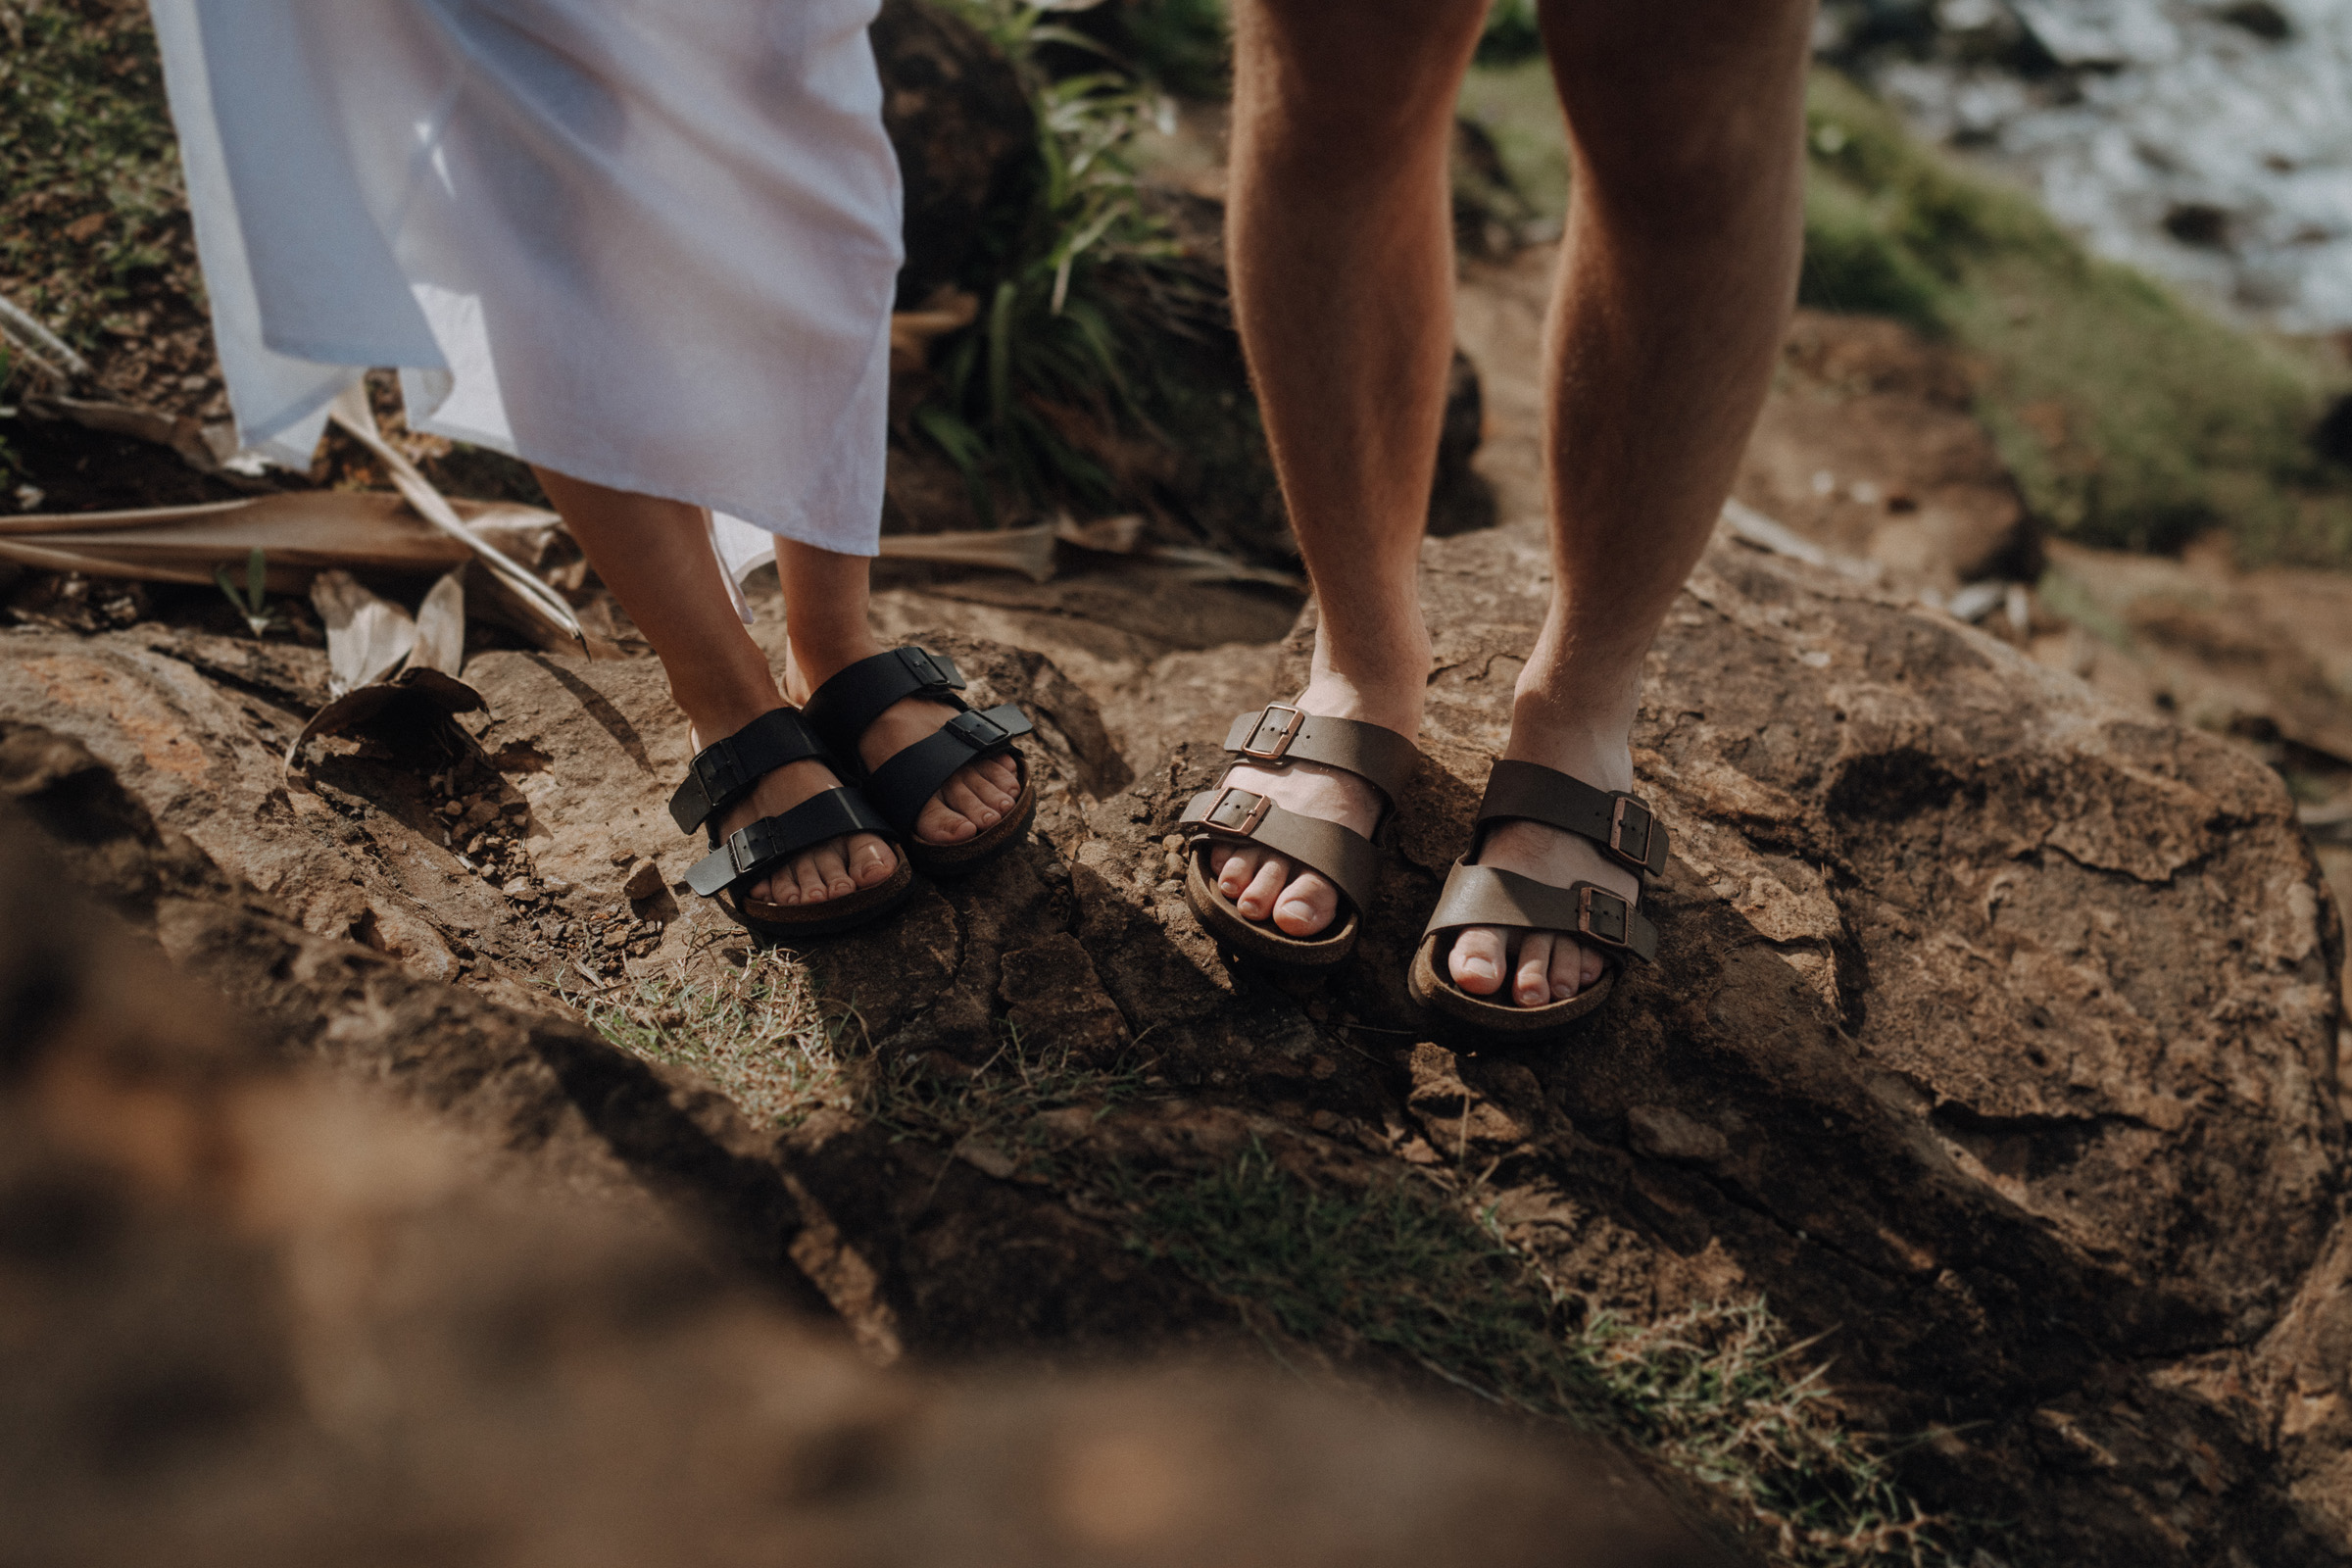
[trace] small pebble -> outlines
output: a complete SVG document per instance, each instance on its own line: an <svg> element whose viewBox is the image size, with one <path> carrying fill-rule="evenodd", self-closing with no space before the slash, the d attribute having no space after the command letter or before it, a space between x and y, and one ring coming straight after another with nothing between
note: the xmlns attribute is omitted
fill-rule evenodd
<svg viewBox="0 0 2352 1568"><path fill-rule="evenodd" d="M631 901L652 898L662 890L664 884L659 864L648 858L639 858L631 868L624 884L623 892Z"/></svg>

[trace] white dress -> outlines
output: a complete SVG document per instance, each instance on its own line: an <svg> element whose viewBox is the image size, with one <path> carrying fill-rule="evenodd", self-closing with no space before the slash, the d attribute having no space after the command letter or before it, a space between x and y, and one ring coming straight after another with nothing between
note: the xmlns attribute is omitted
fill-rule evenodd
<svg viewBox="0 0 2352 1568"><path fill-rule="evenodd" d="M866 31L879 0L152 0L226 385L242 442L272 460L307 466L332 398L367 367L399 367L412 427L481 445L601 485L682 500L721 514L720 552L740 572L778 535L856 555L876 552L882 501L890 307L901 254L899 170L880 122L881 90Z"/></svg>

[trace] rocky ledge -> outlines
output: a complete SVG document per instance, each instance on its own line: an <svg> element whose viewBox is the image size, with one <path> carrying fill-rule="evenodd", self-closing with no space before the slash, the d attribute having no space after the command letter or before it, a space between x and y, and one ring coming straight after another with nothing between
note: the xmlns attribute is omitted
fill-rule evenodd
<svg viewBox="0 0 2352 1568"><path fill-rule="evenodd" d="M675 887L693 854L661 810L685 748L654 664L485 653L466 672L488 702L470 729L397 711L286 780L278 755L319 698L301 652L154 633L0 633L1 770L74 866L190 975L258 1019L285 1056L426 1113L530 1186L712 1237L727 1270L845 1321L871 1359L1087 1358L1249 1342L1411 1387L1479 1380L1347 1301L1325 1313L1354 1330L1319 1341L1284 1285L1317 1265L1139 1239L1133 1215L1251 1169L1337 1202L1427 1189L1484 1215L1485 1234L1583 1315L1638 1325L1760 1298L1824 1359L1838 1420L1900 1439L1888 1462L1908 1493L2002 1562L2328 1564L2352 1558L2352 1233L2343 1226L2341 925L2278 780L2217 741L2129 712L1966 626L1727 541L1710 551L1652 651L1636 759L1677 852L1652 894L1663 949L1571 1043L1537 1053L1456 1053L1403 998L1403 957L1467 825L1544 591L1544 556L1518 527L1430 541L1424 593L1437 637L1424 781L1402 809L1360 954L1323 987L1294 991L1231 971L1192 927L1165 840L1187 796L1213 777L1226 710L1294 689L1305 642L1170 652L1114 671L1100 634L1038 653L981 637L1052 623L933 596L886 607L962 663L982 697L1030 707L1044 799L1034 845L965 885L925 891L903 920L787 966L851 1075L806 1094L732 1062L676 1065L680 1002L640 1035L584 1028L673 983L716 996L748 974L743 942Z"/></svg>

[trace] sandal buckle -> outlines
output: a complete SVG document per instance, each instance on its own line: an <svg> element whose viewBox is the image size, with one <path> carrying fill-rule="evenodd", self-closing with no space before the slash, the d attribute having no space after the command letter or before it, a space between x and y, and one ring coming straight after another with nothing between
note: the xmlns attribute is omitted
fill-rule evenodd
<svg viewBox="0 0 2352 1568"><path fill-rule="evenodd" d="M731 741L721 741L712 745L691 763L692 770L708 802L716 803L744 783L743 770Z"/></svg>
<svg viewBox="0 0 2352 1568"><path fill-rule="evenodd" d="M1240 749L1241 755L1258 760L1280 760L1285 755L1290 745L1303 725L1304 715L1301 710L1291 705L1268 704L1257 724ZM1269 726L1276 723L1275 716L1279 712L1289 716L1281 725L1270 746L1259 746L1259 741Z"/></svg>
<svg viewBox="0 0 2352 1568"><path fill-rule="evenodd" d="M967 684L953 662L917 646L906 645L894 651L911 676L923 687L961 690Z"/></svg>
<svg viewBox="0 0 2352 1568"><path fill-rule="evenodd" d="M1623 897L1592 884L1585 884L1580 887L1578 933L1606 947L1623 949L1630 947L1630 918L1633 905Z"/></svg>
<svg viewBox="0 0 2352 1568"><path fill-rule="evenodd" d="M1247 837L1263 821L1273 804L1266 796L1228 785L1221 793L1217 801L1204 815L1203 821L1213 828Z"/></svg>
<svg viewBox="0 0 2352 1568"><path fill-rule="evenodd" d="M964 710L942 726L976 751L982 751L1010 739L1014 733L979 710Z"/></svg>
<svg viewBox="0 0 2352 1568"><path fill-rule="evenodd" d="M1645 804L1632 795L1620 792L1616 795L1607 847L1622 859L1637 867L1647 869L1654 837L1658 830L1654 813Z"/></svg>

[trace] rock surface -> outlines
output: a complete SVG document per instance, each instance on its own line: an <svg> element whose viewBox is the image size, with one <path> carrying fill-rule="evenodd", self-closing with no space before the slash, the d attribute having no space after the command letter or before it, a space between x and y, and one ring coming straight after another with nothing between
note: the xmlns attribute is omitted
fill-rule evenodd
<svg viewBox="0 0 2352 1568"><path fill-rule="evenodd" d="M1407 1165L1482 1169L1499 1224L1569 1287L1636 1315L1759 1293L1835 1355L1841 1401L1865 1427L1933 1436L1903 1460L1908 1482L1939 1508L2015 1520L2019 1561L2328 1563L2347 1556L2345 1276L2336 1066L2342 931L2277 778L2217 740L2139 718L1986 636L1790 564L1719 543L1677 607L1652 656L1636 759L1677 843L1655 899L1665 946L1572 1045L1529 1055L1455 1054L1401 998L1402 956L1465 828L1545 585L1535 540L1508 527L1429 543L1424 587L1437 637L1425 787L1405 807L1362 951L1323 992L1298 995L1229 970L1193 927L1161 842L1187 795L1212 777L1222 714L1106 686L1100 705L1040 655L974 642L952 627L983 607L929 603L980 698L1031 705L1044 801L1034 845L963 886L925 892L901 922L809 955L816 980L893 1060L983 1061L1005 1036L1096 1062L1144 1058L1165 1086L1088 1122L1013 1131L1148 1169L1210 1165L1254 1143L1327 1181L1367 1186ZM520 799L534 901L494 893L417 826L401 768L358 753L307 808L276 794L255 698L126 633L62 642L21 631L0 644L0 711L83 739L136 796L336 938L420 922L460 973L497 996L529 1000L509 969L545 951L502 934L558 916L582 925L642 855L674 876L694 852L659 816L683 747L652 665L492 654L467 669L491 705L477 761ZM1164 1264L1148 1264L1000 1149L936 1147L828 1112L771 1141L673 1074L587 1051L574 1026L497 1012L504 1035L463 1018L396 1060L459 1105L477 1029L565 1092L562 1115L611 1168L707 1217L746 1258L806 1276L871 1348L943 1355L1188 1342L1230 1321L1227 1307ZM659 914L652 963L716 961L732 939L695 906ZM1296 684L1305 644L1295 636L1278 663L1247 666L1277 694ZM357 924L318 889L329 876L379 915ZM233 953L206 960L233 980L260 962ZM319 1054L345 1053L336 1028L313 1028Z"/></svg>
<svg viewBox="0 0 2352 1568"><path fill-rule="evenodd" d="M548 1161L290 1061L282 1043L60 887L36 819L130 918L171 943L193 923L284 944L298 971L370 957L273 929L185 840L158 832L73 743L17 726L0 743L0 776L34 815L0 801L0 1510L11 1522L0 1559L14 1565L123 1562L261 1565L414 1561L481 1564L793 1563L797 1565L1509 1564L1654 1568L1726 1562L1673 1523L1640 1482L1592 1451L1428 1409L1378 1406L1284 1379L1199 1368L1044 1380L1010 1370L951 1382L877 1371L824 1326L711 1269L654 1209L548 1182ZM480 1004L413 978L457 1016L398 1030L426 1049L482 1035L451 1027Z"/></svg>

